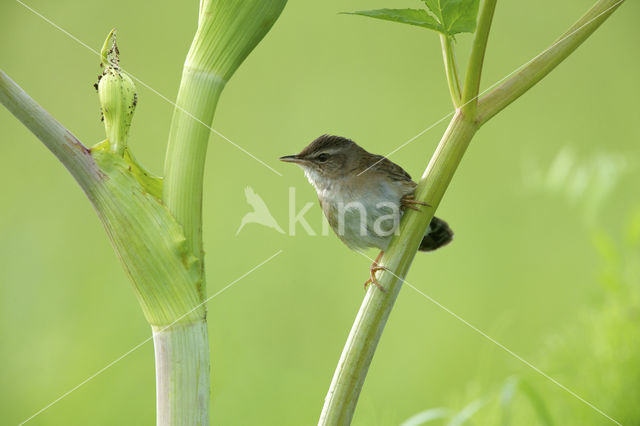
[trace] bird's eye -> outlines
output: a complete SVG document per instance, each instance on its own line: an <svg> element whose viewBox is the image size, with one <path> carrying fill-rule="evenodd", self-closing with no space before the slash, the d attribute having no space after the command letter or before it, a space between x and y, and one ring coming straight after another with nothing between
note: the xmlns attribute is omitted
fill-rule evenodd
<svg viewBox="0 0 640 426"><path fill-rule="evenodd" d="M321 162L326 162L328 160L329 156L329 155L325 153L321 153L317 158L318 161Z"/></svg>

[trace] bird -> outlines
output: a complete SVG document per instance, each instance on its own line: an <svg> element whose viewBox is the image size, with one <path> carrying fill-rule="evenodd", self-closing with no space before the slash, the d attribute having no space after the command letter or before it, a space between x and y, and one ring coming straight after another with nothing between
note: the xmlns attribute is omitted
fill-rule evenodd
<svg viewBox="0 0 640 426"><path fill-rule="evenodd" d="M248 203L253 207L254 211L248 213L241 219L241 223L236 233L237 236L244 226L249 223L257 223L274 229L281 233L285 233L273 217L262 198L254 191L252 187L248 186L245 189L245 196Z"/></svg>
<svg viewBox="0 0 640 426"><path fill-rule="evenodd" d="M350 249L359 250L377 247L381 252L371 265L369 278L364 285L365 289L372 283L384 292L384 288L377 281L376 272L385 269L379 263L394 233L397 233L400 220L407 208L417 210L429 204L415 200L414 194L417 185L403 168L383 156L370 153L350 139L339 136L325 134L317 138L297 154L280 157L281 161L295 164L301 167L310 184L315 188L322 210L334 232ZM417 250L422 251L433 251L451 242L454 234L447 222L434 216Z"/></svg>

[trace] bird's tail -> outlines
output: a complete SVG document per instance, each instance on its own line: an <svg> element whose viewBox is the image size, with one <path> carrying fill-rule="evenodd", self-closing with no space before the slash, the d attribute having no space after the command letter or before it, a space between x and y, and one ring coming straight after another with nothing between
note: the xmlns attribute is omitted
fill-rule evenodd
<svg viewBox="0 0 640 426"><path fill-rule="evenodd" d="M434 216L419 247L419 251L430 251L435 250L451 242L454 234L446 222Z"/></svg>

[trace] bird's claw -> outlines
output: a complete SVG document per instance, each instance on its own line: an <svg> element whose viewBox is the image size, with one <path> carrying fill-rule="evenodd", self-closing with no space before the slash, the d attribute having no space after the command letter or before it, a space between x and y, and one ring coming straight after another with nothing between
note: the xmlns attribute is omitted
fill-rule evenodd
<svg viewBox="0 0 640 426"><path fill-rule="evenodd" d="M421 211L419 206L422 206L431 207L431 205L425 202L423 202L415 200L415 196L411 194L402 197L400 203L402 208L407 208L412 209L417 211Z"/></svg>
<svg viewBox="0 0 640 426"><path fill-rule="evenodd" d="M369 284L373 284L379 289L384 292L386 292L385 288L379 283L375 275L376 272L379 271L383 270L387 270L387 268L383 266L379 266L376 264L377 265L372 265L370 269L370 277L364 284L364 289L366 290Z"/></svg>

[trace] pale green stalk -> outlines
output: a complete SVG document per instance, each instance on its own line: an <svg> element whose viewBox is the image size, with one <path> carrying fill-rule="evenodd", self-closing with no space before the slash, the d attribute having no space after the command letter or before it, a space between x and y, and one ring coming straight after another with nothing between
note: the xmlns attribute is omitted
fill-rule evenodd
<svg viewBox="0 0 640 426"><path fill-rule="evenodd" d="M441 46L445 68L445 71L451 97L454 107L458 108L460 106L461 98L461 91L457 66L455 57L454 44L452 38L444 34L440 34Z"/></svg>
<svg viewBox="0 0 640 426"><path fill-rule="evenodd" d="M602 12L616 2L611 0L601 0L585 16L596 17L599 10L601 15L576 33L577 40L554 44L545 54L521 71L510 84L496 89L483 98L477 113L473 113L475 108L457 110L417 186L415 196L417 200L428 203L430 207L423 208L420 213L409 209L402 219L399 235L394 236L380 263L388 269L379 274L378 281L387 292L380 291L374 286L369 286L342 353L321 413L319 425L348 425L351 421L364 380L389 315L424 234L472 138L481 124L536 83L558 63L565 58L609 16L614 9ZM463 87L463 98L468 102L476 95L479 86L482 64L495 4L494 0L486 0L479 14L478 28L466 76L467 87ZM517 95L513 94L507 90L515 90ZM583 18L581 22L586 23L588 19ZM481 120L477 114L483 114Z"/></svg>
<svg viewBox="0 0 640 426"><path fill-rule="evenodd" d="M209 352L207 323L204 319L199 321L185 324L181 323L168 327L153 327L153 333L156 367L157 405L157 425L208 425L210 420L208 412L209 400L209 368L201 368L209 365ZM173 403L163 403L170 400Z"/></svg>
<svg viewBox="0 0 640 426"><path fill-rule="evenodd" d="M202 203L204 167L211 124L219 98L226 83L243 61L269 30L286 4L286 0L250 0L241 2L230 0L203 0L200 5L198 27L186 59L170 129L165 165L163 200L175 219L182 225L190 249L200 261L202 282L198 289L201 299L205 299L204 256L202 241ZM154 329L156 358L158 425L208 425L209 381L209 349L205 316L200 322L164 330Z"/></svg>
<svg viewBox="0 0 640 426"><path fill-rule="evenodd" d="M478 17L478 21L465 78L462 97L462 109L465 114L469 116L475 116L480 83L486 49L488 38L497 0L485 0L482 4Z"/></svg>
<svg viewBox="0 0 640 426"><path fill-rule="evenodd" d="M211 124L219 97L226 83L246 57L270 29L286 4L286 0L252 0L239 2L230 0L203 0L200 6L199 25L185 62L170 131L165 166L165 177L163 198L170 211L183 226L194 253L202 254L202 200L204 167Z"/></svg>

